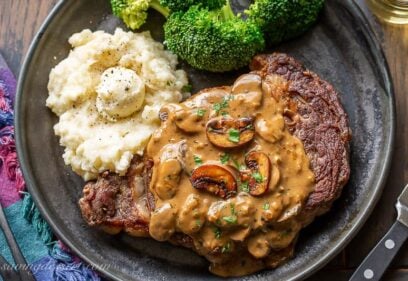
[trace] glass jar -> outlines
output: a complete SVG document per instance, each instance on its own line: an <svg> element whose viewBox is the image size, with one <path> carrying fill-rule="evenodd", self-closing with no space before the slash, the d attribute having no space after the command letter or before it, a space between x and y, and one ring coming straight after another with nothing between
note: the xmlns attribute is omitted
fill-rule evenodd
<svg viewBox="0 0 408 281"><path fill-rule="evenodd" d="M366 0L373 13L382 20L392 23L397 24L408 24L408 0Z"/></svg>

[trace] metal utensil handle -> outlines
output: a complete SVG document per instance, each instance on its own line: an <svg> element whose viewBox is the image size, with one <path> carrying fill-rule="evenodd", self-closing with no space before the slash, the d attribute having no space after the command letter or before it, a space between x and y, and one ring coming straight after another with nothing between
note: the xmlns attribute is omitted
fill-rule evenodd
<svg viewBox="0 0 408 281"><path fill-rule="evenodd" d="M398 221L396 221L388 232L376 246L369 254L362 263L357 269L349 281L366 281L368 280L373 281L380 280L382 276L397 253L400 248L408 237L408 227L404 225Z"/></svg>

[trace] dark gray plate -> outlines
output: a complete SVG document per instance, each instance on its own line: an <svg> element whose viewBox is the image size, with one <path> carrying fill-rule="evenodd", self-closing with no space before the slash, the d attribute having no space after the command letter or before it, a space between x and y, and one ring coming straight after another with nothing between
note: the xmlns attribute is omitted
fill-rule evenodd
<svg viewBox="0 0 408 281"><path fill-rule="evenodd" d="M23 171L28 187L41 211L57 235L82 258L89 263L98 267L104 275L115 280L219 280L207 271L208 262L188 250L146 239L136 239L124 235L110 236L86 226L81 217L77 202L81 194L82 180L63 164L62 150L52 128L58 119L44 106L47 94L48 74L51 68L67 55L69 51L67 40L70 35L85 28L111 30L121 23L111 15L107 0L89 0L85 1L67 0L58 4L44 24L31 47L20 76L16 106L16 129L17 147ZM308 67L333 84L341 94L341 99L349 115L353 136L351 147L351 178L342 195L328 214L320 218L302 232L296 250L296 255L290 262L275 270L268 270L240 279L245 280L296 280L304 278L324 265L349 242L367 218L380 195L390 162L395 124L392 87L386 63L379 45L375 40L368 24L358 7L350 0L328 0L319 24L302 37L273 49L286 52L300 60ZM231 83L239 73L219 75L190 71L190 78L196 90L205 87ZM161 24L163 19L153 12L147 26L156 38L161 39Z"/></svg>

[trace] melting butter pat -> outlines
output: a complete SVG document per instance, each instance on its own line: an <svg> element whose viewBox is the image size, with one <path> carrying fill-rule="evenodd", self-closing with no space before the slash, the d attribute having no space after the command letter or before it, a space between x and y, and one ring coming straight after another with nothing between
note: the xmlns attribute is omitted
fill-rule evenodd
<svg viewBox="0 0 408 281"><path fill-rule="evenodd" d="M107 69L102 73L101 80L96 90L97 96L96 105L99 113L108 120L115 121L116 119L128 117L142 108L145 96L145 85L141 78L133 70L122 67L112 67Z"/></svg>

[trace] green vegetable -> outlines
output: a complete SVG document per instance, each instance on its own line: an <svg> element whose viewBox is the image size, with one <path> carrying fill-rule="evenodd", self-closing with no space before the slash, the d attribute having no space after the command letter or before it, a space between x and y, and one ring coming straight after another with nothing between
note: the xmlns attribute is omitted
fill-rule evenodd
<svg viewBox="0 0 408 281"><path fill-rule="evenodd" d="M239 185L239 189L244 192L248 192L247 193L251 190L249 190L249 186L248 182L240 182Z"/></svg>
<svg viewBox="0 0 408 281"><path fill-rule="evenodd" d="M231 248L231 245L229 241L228 243L223 246L221 250L221 253L225 253L230 252Z"/></svg>
<svg viewBox="0 0 408 281"><path fill-rule="evenodd" d="M303 33L313 25L322 9L325 0L256 0L245 12L248 16L248 20L258 25L265 34L266 41L271 45L279 43L285 40L293 38Z"/></svg>
<svg viewBox="0 0 408 281"><path fill-rule="evenodd" d="M231 95L227 96L224 96L221 102L213 104L213 108L216 112L218 114L223 109L227 108L229 105L229 101L233 99L233 96Z"/></svg>
<svg viewBox="0 0 408 281"><path fill-rule="evenodd" d="M264 179L263 180L263 176L258 172L256 172L252 174L252 176L256 181L258 183L262 183Z"/></svg>
<svg viewBox="0 0 408 281"><path fill-rule="evenodd" d="M235 210L235 208L234 204L231 203L230 206L231 210L231 214L230 216L226 216L222 218L225 221L230 224L236 224L237 222L237 218Z"/></svg>
<svg viewBox="0 0 408 281"><path fill-rule="evenodd" d="M188 84L186 85L184 85L181 90L182 90L183 93L191 93L192 89L192 85Z"/></svg>
<svg viewBox="0 0 408 281"><path fill-rule="evenodd" d="M220 162L223 164L229 163L228 162L230 158L230 155L227 153L223 153L220 157Z"/></svg>
<svg viewBox="0 0 408 281"><path fill-rule="evenodd" d="M216 239L220 239L220 238L222 234L222 233L221 229L215 226L213 229L214 233Z"/></svg>
<svg viewBox="0 0 408 281"><path fill-rule="evenodd" d="M232 202L231 204L230 202L231 214L234 215L236 214L235 210L235 206Z"/></svg>
<svg viewBox="0 0 408 281"><path fill-rule="evenodd" d="M122 19L129 28L133 29L137 29L147 20L147 10L151 7L167 18L170 12L185 11L190 7L194 5L199 5L210 10L215 9L219 9L226 4L226 0L110 0L113 13Z"/></svg>
<svg viewBox="0 0 408 281"><path fill-rule="evenodd" d="M199 4L206 8L210 9L210 10L214 9L218 9L225 5L226 1L227 0L160 0L160 4L161 4L166 7L167 7L172 11L185 11L190 7L194 5L198 5Z"/></svg>
<svg viewBox="0 0 408 281"><path fill-rule="evenodd" d="M231 157L231 159L235 167L240 171L245 170L247 168L244 164L240 164L237 160Z"/></svg>
<svg viewBox="0 0 408 281"><path fill-rule="evenodd" d="M200 164L201 166L203 162L202 161L201 157L200 157L196 155L194 155L194 160L195 164L199 166Z"/></svg>
<svg viewBox="0 0 408 281"><path fill-rule="evenodd" d="M247 16L246 21L239 15L234 14L228 0L110 0L112 8L114 14L123 19L126 25L132 29L137 29L146 21L148 8L153 8L166 17L167 21L164 26L165 43L168 48L195 68L215 72L223 72L238 69L248 64L253 56L263 50L265 46L265 39L270 44L276 44L284 40L290 39L304 33L316 20L324 4L324 0L257 0L244 12Z"/></svg>
<svg viewBox="0 0 408 281"><path fill-rule="evenodd" d="M221 9L213 10L209 10L199 5L192 6L185 12L175 12L170 15L164 26L165 38L165 43L168 48L195 68L215 72L224 72L240 68L247 65L253 56L264 49L265 45L263 35L260 28L255 23L246 21L234 14L230 6L229 1Z"/></svg>
<svg viewBox="0 0 408 281"><path fill-rule="evenodd" d="M230 215L232 216L226 216L222 218L225 221L230 224L236 224L237 222L237 217L234 215Z"/></svg>
<svg viewBox="0 0 408 281"><path fill-rule="evenodd" d="M265 210L269 210L270 206L269 202L265 202L267 203L264 203L263 208Z"/></svg>
<svg viewBox="0 0 408 281"><path fill-rule="evenodd" d="M231 129L228 131L229 135L228 138L231 142L238 143L239 143L240 139L240 134L239 130L235 129Z"/></svg>
<svg viewBox="0 0 408 281"><path fill-rule="evenodd" d="M166 17L169 15L169 9L160 5L159 0L111 0L111 4L113 13L117 16L121 18L128 27L132 29L136 29L140 27L146 21L147 15L147 11L150 7L156 10Z"/></svg>
<svg viewBox="0 0 408 281"><path fill-rule="evenodd" d="M197 112L197 116L202 117L205 115L206 111L207 110L202 109L198 109Z"/></svg>

